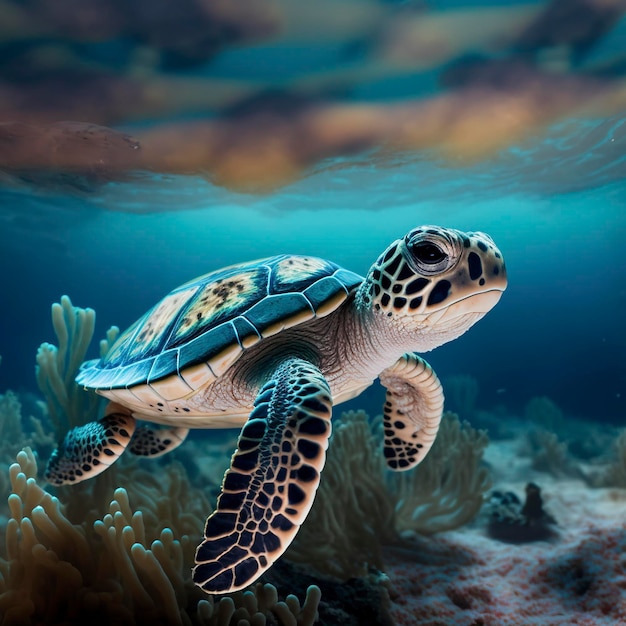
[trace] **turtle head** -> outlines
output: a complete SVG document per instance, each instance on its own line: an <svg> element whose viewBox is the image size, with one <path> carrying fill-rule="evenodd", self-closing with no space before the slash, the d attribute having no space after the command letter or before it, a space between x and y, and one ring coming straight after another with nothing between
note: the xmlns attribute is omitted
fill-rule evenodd
<svg viewBox="0 0 626 626"><path fill-rule="evenodd" d="M392 327L401 330L403 335L409 334L407 348L418 351L427 351L459 336L487 313L498 301L507 284L505 265L501 253L490 236L480 232L466 232L434 226L423 226L412 230L403 238L390 245L371 268L362 289L363 302L373 313L377 319L387 318Z"/></svg>

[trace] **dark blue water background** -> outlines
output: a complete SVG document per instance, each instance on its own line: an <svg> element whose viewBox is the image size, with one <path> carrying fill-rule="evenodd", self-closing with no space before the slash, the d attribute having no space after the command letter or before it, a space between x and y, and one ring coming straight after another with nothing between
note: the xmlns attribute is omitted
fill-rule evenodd
<svg viewBox="0 0 626 626"><path fill-rule="evenodd" d="M531 396L547 395L569 414L623 425L626 414L626 244L625 115L619 108L603 116L575 114L532 133L478 163L450 163L428 153L403 154L393 163L380 163L366 154L329 158L308 169L302 179L266 194L243 194L211 183L201 176L147 175L127 181L113 181L85 192L37 184L6 184L0 188L0 389L35 390L35 352L42 341L55 341L50 320L50 305L66 293L76 305L96 309L98 338L111 324L126 327L176 285L224 265L285 252L325 256L363 275L382 249L413 226L428 223L489 232L503 251L509 270L509 288L496 308L466 335L428 356L441 377L469 373L480 381L479 407L489 408L499 404L519 414ZM268 78L295 76L336 63L346 46L308 44L261 45L222 53L199 68L182 68L179 74ZM437 67L363 84L342 97L347 102L383 102L412 97L427 98L441 91ZM604 38L598 58L620 50L626 30L623 21ZM376 412L381 392L374 390L356 404ZM141 120L111 126L131 132L141 127Z"/></svg>

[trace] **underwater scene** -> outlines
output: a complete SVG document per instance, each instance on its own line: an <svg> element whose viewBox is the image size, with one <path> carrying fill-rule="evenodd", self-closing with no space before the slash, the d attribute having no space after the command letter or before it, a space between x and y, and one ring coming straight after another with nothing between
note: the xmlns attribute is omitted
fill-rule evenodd
<svg viewBox="0 0 626 626"><path fill-rule="evenodd" d="M460 0L79 0L0 0L0 625L363 626L610 626L626 624L626 4L623 0L464 1Z"/></svg>

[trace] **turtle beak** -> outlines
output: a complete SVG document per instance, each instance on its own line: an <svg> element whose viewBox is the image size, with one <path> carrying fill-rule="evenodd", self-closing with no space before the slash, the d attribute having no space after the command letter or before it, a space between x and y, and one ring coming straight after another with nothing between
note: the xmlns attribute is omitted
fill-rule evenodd
<svg viewBox="0 0 626 626"><path fill-rule="evenodd" d="M463 313L486 313L492 309L497 304L501 297L504 289L493 289L482 293L479 293L462 300L459 304L463 310Z"/></svg>
<svg viewBox="0 0 626 626"><path fill-rule="evenodd" d="M491 310L499 301L503 293L503 289L491 289L491 290L471 295L450 305L445 309L441 309L441 314L436 321L437 323L450 320L468 315L472 315L477 314L481 317Z"/></svg>

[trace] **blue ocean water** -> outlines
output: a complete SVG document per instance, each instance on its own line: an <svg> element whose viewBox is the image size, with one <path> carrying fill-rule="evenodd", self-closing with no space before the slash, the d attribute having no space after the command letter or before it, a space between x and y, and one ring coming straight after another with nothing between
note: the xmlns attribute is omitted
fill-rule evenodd
<svg viewBox="0 0 626 626"><path fill-rule="evenodd" d="M285 4L277 33L272 12L231 16L243 29L232 40L210 46L200 38L188 49L181 41L190 25L179 15L181 34L165 36L153 22L133 39L112 16L98 37L94 25L60 13L56 19L73 25L73 38L50 31L45 42L24 32L4 41L3 112L4 143L0 192L0 245L3 303L0 312L1 387L34 391L34 354L40 342L52 339L48 307L63 294L97 311L98 335L112 324L125 328L175 285L221 266L283 252L317 254L363 274L386 244L417 224L431 223L490 232L506 255L511 286L496 309L470 333L433 354L431 360L442 376L468 372L479 379L482 405L500 404L518 412L531 396L547 395L566 411L588 419L622 423L626 412L624 241L626 235L625 138L622 60L626 31L621 14L596 8L598 23L562 3L495 5L440 2L428 13L410 3L351 2L310 11L302 3ZM349 118L362 106L379 107L376 124L382 127L403 106L428 107L442 98L456 98L440 135L423 149L390 149L383 138L356 139L357 144L319 148L294 175L247 172L246 150L255 166L265 158L250 138L274 122L258 113L268 111L287 125L276 129L302 150L311 139L311 129L293 130L301 116L323 105L344 107ZM234 119L246 130L219 144L211 167L184 175L169 168L145 173L128 165L116 171L116 154L104 155L104 170L75 148L77 160L63 164L63 146L44 142L51 123L91 123L133 136L174 124L175 155L196 149L181 125L195 121L215 125ZM143 68L161 91L161 109L146 99L144 109L122 90ZM480 117L495 95L515 123L510 134ZM240 142L242 167L224 178L218 171L233 149L227 141ZM235 81L239 95L210 85L219 80ZM94 151L110 149L108 136L89 141ZM158 81L192 81L177 101L178 84L157 85ZM428 115L415 115L408 125L435 124ZM457 148L446 130L459 124ZM26 139L14 124L35 128ZM48 49L57 51L60 59L46 59ZM494 140L498 148L481 153Z"/></svg>
<svg viewBox="0 0 626 626"><path fill-rule="evenodd" d="M143 208L140 213L122 212L98 198L3 192L2 262L4 303L1 324L2 386L10 389L35 390L34 355L40 342L53 340L49 306L67 293L76 305L93 307L97 313L97 337L113 324L125 328L174 287L194 277L226 265L285 252L325 257L363 275L386 245L418 224L434 224L490 233L505 254L510 284L499 305L463 337L434 351L428 358L442 377L468 372L479 379L483 406L501 404L518 413L531 396L547 395L567 412L591 420L624 423L626 375L623 315L625 308L626 222L624 181L560 194L516 191L510 194L499 188L497 176L486 174L478 184L461 168L445 168L437 174L452 187L449 193L433 193L410 163L394 171L369 171L366 176L357 166L340 176L326 170L272 193L258 197L220 192L220 201L204 206L196 193L190 209L175 197L178 189L183 199L196 181L161 181L149 193L137 192L130 183L94 194L114 194L119 202L131 196ZM151 196L170 195L171 210L150 213ZM473 190L457 193L456 189L470 183Z"/></svg>

